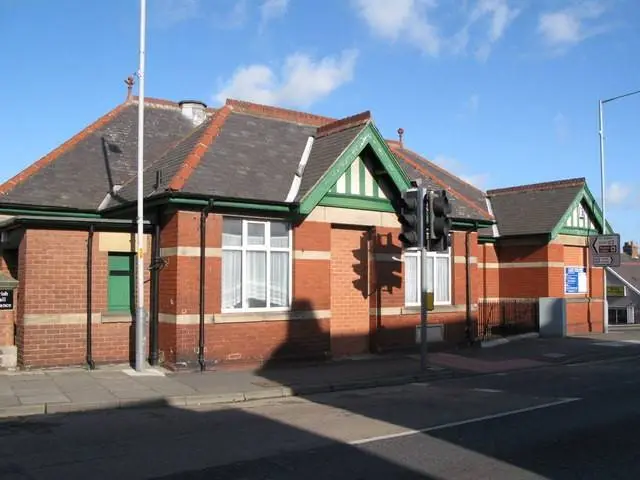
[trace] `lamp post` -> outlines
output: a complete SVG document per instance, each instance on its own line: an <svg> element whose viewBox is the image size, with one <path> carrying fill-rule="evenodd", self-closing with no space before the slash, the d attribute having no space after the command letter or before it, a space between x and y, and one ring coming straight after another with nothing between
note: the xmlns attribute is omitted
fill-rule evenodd
<svg viewBox="0 0 640 480"><path fill-rule="evenodd" d="M600 153L601 194L602 222L601 233L606 235L606 204L605 181L605 163L604 140L604 129L603 108L604 104L633 95L640 94L640 90L638 90L614 97L599 101L599 129ZM604 330L605 334L609 332L608 319L607 283L606 271L606 267L604 268L603 287Z"/></svg>
<svg viewBox="0 0 640 480"><path fill-rule="evenodd" d="M137 156L137 217L136 258L137 262L136 271L137 276L136 281L136 302L135 331L135 370L142 373L145 369L145 327L146 321L144 303L144 249L143 245L144 239L143 224L144 220L143 193L144 144L144 95L145 77L144 73L145 65L145 38L146 16L146 0L140 0L140 35L139 68L138 74L139 78L138 131L137 145L138 149Z"/></svg>

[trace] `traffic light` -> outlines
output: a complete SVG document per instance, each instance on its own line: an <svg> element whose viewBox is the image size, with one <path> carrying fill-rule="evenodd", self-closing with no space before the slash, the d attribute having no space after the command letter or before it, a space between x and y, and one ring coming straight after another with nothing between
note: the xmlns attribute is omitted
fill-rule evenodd
<svg viewBox="0 0 640 480"><path fill-rule="evenodd" d="M438 192L430 192L428 220L429 226L429 251L442 252L447 251L449 247L449 234L452 222L449 216L451 212L451 206L448 199L446 190L442 190Z"/></svg>
<svg viewBox="0 0 640 480"><path fill-rule="evenodd" d="M402 242L404 248L422 248L424 244L425 230L424 225L425 203L424 205L425 196L424 189L420 188L412 188L403 192L400 202L400 211L399 220L401 224L401 232L398 239Z"/></svg>

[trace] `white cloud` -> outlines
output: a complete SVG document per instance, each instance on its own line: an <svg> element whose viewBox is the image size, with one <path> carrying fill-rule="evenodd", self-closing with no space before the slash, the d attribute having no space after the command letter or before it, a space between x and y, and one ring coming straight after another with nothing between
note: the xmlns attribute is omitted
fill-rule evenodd
<svg viewBox="0 0 640 480"><path fill-rule="evenodd" d="M437 3L433 0L352 0L354 6L373 32L382 38L392 41L397 41L402 36L409 42L427 54L434 56L439 54L441 47L441 39L437 29L431 22L428 16L428 10L434 8Z"/></svg>
<svg viewBox="0 0 640 480"><path fill-rule="evenodd" d="M286 59L279 75L269 66L262 64L255 64L238 68L214 97L218 102L222 103L228 98L233 98L260 103L305 108L324 98L337 89L353 79L358 52L354 50L345 50L338 56L327 56L316 61L308 55L298 53L291 55Z"/></svg>
<svg viewBox="0 0 640 480"><path fill-rule="evenodd" d="M375 34L382 38L395 42L401 39L413 45L431 56L436 56L443 51L462 53L466 51L470 42L472 29L478 33L473 35L477 43L475 50L475 57L482 62L490 55L493 45L501 39L509 26L519 14L521 10L510 7L510 0L474 0L471 8L467 7L466 1L460 9L451 8L449 3L438 4L437 0L352 0L352 4L360 16ZM442 17L448 19L448 25L434 20L435 15L443 11L447 9Z"/></svg>
<svg viewBox="0 0 640 480"><path fill-rule="evenodd" d="M433 158L433 163L457 176L462 180L480 189L484 189L487 187L490 176L488 173L474 173L476 174L466 173L468 169L466 165L458 160L457 158L445 155L439 154Z"/></svg>
<svg viewBox="0 0 640 480"><path fill-rule="evenodd" d="M607 204L616 206L623 204L627 200L631 193L632 189L627 185L623 183L619 182L614 182L607 188L607 196L606 198Z"/></svg>
<svg viewBox="0 0 640 480"><path fill-rule="evenodd" d="M605 6L596 0L579 3L564 9L541 14L538 23L538 32L548 46L561 51L577 44L589 37L605 31L600 27L589 25L589 21L597 19L605 12Z"/></svg>
<svg viewBox="0 0 640 480"><path fill-rule="evenodd" d="M154 0L149 3L149 16L152 21L162 27L168 27L194 18L199 16L200 0Z"/></svg>
<svg viewBox="0 0 640 480"><path fill-rule="evenodd" d="M289 0L265 0L260 7L261 23L265 23L273 19L281 17L286 13L289 4Z"/></svg>
<svg viewBox="0 0 640 480"><path fill-rule="evenodd" d="M488 27L486 31L482 36L484 37L480 45L475 52L476 58L481 61L485 61L490 55L493 45L501 39L510 25L519 15L521 10L515 8L511 8L507 0L478 0L475 6L469 14L467 24L456 34L455 38L462 40L462 45L458 43L457 48L466 47L469 37L468 30L474 25L484 20L488 21Z"/></svg>

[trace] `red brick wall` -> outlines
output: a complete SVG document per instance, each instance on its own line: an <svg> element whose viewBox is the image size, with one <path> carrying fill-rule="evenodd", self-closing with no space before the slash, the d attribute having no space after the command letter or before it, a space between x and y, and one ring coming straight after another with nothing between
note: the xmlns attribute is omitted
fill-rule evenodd
<svg viewBox="0 0 640 480"><path fill-rule="evenodd" d="M19 299L17 325L18 361L20 366L53 366L84 363L86 353L86 322L82 316L86 314L86 253L88 233L80 231L27 230L20 246L19 257L19 278L22 294ZM96 362L123 362L129 360L129 347L131 343L131 323L103 323L93 320L93 357ZM95 233L93 243L93 262L92 309L93 313L107 313L107 268L108 252L99 251L99 232ZM39 324L47 317L41 317L38 324L32 324L32 320L24 321L25 316L62 315L60 322ZM145 299L148 310L149 284L145 281ZM64 315L74 315L70 323L64 323ZM145 276L148 281L149 275L146 271Z"/></svg>
<svg viewBox="0 0 640 480"><path fill-rule="evenodd" d="M293 261L293 310L332 310L332 319L227 323L206 324L206 358L226 361L232 359L267 360L273 356L325 356L330 349L330 333L334 325L341 320L340 307L349 310L349 319L354 319L352 299L345 295L356 280L362 287L361 279L352 272L357 261L352 251L360 249L364 229L355 229L351 238L345 239L341 253L332 249L332 224L308 221L296 227L293 236L293 249L303 256ZM369 284L371 294L368 300L362 299L360 306L369 323L358 326L356 336L365 337L370 329L373 333L372 347L385 348L392 345L415 346L415 327L419 322L419 312L400 315L369 315L369 309L404 308L404 298L402 262L384 261L374 262L371 257L370 267L363 285ZM162 314L199 314L198 280L199 257L172 256L161 275ZM466 291L464 263L455 264L453 258L465 254L465 234L456 231L453 235L452 272L454 283L451 296L458 305L456 310L446 313L432 312L430 321L447 323L446 337L459 339L464 335ZM160 343L163 357L171 363L195 360L197 355L198 325L162 323L160 327ZM166 220L162 233L161 247L199 247L199 213L177 212ZM399 229L376 227L369 236L365 247L373 254L402 256L397 237ZM206 316L220 315L220 258L207 258ZM222 217L214 214L208 217L207 248L220 245ZM343 270L344 286L331 281L331 260L317 257L319 253L331 253ZM477 264L471 263L473 304L481 288ZM470 235L472 257L478 257L477 235ZM315 255L314 259L304 258L305 254Z"/></svg>
<svg viewBox="0 0 640 480"><path fill-rule="evenodd" d="M253 362L266 362L273 360L308 358L324 358L328 356L330 348L329 341L330 320L326 319L306 319L304 320L255 322L249 323L215 324L206 324L205 333L206 359L224 362L234 361ZM197 358L198 332L198 325L178 325L175 331L177 340L175 350L166 357L169 362L178 364L195 362Z"/></svg>
<svg viewBox="0 0 640 480"><path fill-rule="evenodd" d="M498 259L495 244L486 243L478 246L478 276L476 284L478 285L478 297L485 298L495 298L500 296L500 270L492 267L498 263Z"/></svg>
<svg viewBox="0 0 640 480"><path fill-rule="evenodd" d="M330 258L324 260L314 259L295 259L293 265L293 305L296 310L329 310L331 306L331 284L329 280L331 264ZM293 250L307 252L331 252L331 225L327 223L311 222L305 222L293 230Z"/></svg>
<svg viewBox="0 0 640 480"><path fill-rule="evenodd" d="M601 269L588 268L589 280L589 292L585 294L564 294L564 267L556 264L562 264L566 266L582 266L589 267L587 250L585 246L564 245L560 243L550 243L543 245L504 245L499 243L496 252L500 264L498 285L499 297L506 298L535 298L548 296L555 297L568 297L567 307L568 329L570 333L583 333L602 330L603 324L603 273ZM493 297L489 293L495 284L495 279L491 280L491 272L485 271L483 281L484 297ZM513 268L514 263L549 262L550 266L527 266ZM491 247L484 246L484 254L487 259L491 256ZM510 268L502 266L510 263Z"/></svg>
<svg viewBox="0 0 640 480"><path fill-rule="evenodd" d="M325 355L328 350L329 319L304 320L206 324L205 330L206 357L210 359L227 360L267 360L273 356L281 357ZM161 294L160 313L172 315L199 315L199 276L200 260L198 256L174 256L166 257L167 265L161 273ZM330 259L298 259L293 261L293 309L297 311L330 310ZM159 329L159 339L161 354L168 363L190 362L196 360L198 343L198 325L179 325L162 322ZM161 248L182 247L200 247L200 217L198 213L179 211L167 217L161 235ZM330 224L315 222L306 222L294 229L292 251L330 252ZM217 257L206 257L205 312L208 318L221 313L221 281L222 259ZM222 215L210 214L207 220L206 248L221 248Z"/></svg>
<svg viewBox="0 0 640 480"><path fill-rule="evenodd" d="M14 345L14 329L15 313L15 309L11 310L4 310L0 311L0 346L9 346Z"/></svg>
<svg viewBox="0 0 640 480"><path fill-rule="evenodd" d="M367 264L370 252L367 230L357 228L350 228L334 227L331 231L331 324L330 328L331 336L331 353L336 356L365 353L369 351L369 338L370 321L368 291L369 285L367 281L362 281L362 275L353 268L361 264L361 260L354 258L354 250L360 251L361 257Z"/></svg>

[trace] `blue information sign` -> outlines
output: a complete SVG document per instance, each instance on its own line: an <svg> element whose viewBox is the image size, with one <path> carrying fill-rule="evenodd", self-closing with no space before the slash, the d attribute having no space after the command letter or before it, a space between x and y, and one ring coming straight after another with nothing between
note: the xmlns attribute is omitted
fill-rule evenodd
<svg viewBox="0 0 640 480"><path fill-rule="evenodd" d="M586 293L587 289L586 274L586 267L565 267L565 293L569 294Z"/></svg>

